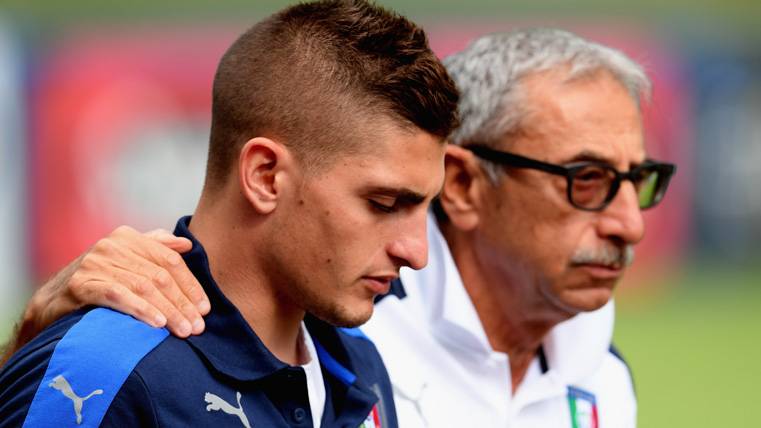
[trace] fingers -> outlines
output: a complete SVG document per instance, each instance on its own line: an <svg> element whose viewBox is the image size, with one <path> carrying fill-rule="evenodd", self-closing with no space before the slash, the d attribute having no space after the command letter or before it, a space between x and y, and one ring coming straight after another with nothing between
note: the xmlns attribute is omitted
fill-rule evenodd
<svg viewBox="0 0 761 428"><path fill-rule="evenodd" d="M178 237L166 230L162 229L155 229L144 234L144 235L153 239L165 246L177 252L182 253L189 251L192 247L192 243L189 239L182 237Z"/></svg>
<svg viewBox="0 0 761 428"><path fill-rule="evenodd" d="M201 315L195 305L193 305L183 293L182 290L169 272L163 269L158 269L153 274L152 281L143 283L144 293L158 303L158 306L167 317L168 322L167 327L181 337L185 337L193 333L200 334L203 330L205 326Z"/></svg>
<svg viewBox="0 0 761 428"><path fill-rule="evenodd" d="M210 311L210 305L207 297L204 292L202 287L193 274L186 267L182 259L176 253L164 251L159 247L154 247L148 250L154 252L153 256L158 259L165 259L167 264L166 267L186 297L195 304L200 314L205 315ZM192 248L192 244L190 240L185 238L177 237L165 230L161 229L157 229L143 234L152 238L168 248L180 253L187 252Z"/></svg>
<svg viewBox="0 0 761 428"><path fill-rule="evenodd" d="M163 317L167 327L174 335L184 338L193 333L197 334L201 332L204 326L201 318L187 299L182 302L182 297L172 296L172 292L164 289L171 286L166 278L150 279L145 276L126 271L121 271L118 276L121 283L131 285L127 288L131 295L125 296L125 300L133 302L132 297L142 300L159 312L159 317L154 318L157 323ZM194 328L190 320L201 320L200 328ZM157 274L160 276L169 275L165 272Z"/></svg>
<svg viewBox="0 0 761 428"><path fill-rule="evenodd" d="M108 272L108 275L100 275L98 271L91 270L94 262L90 260L72 275L68 290L73 300L89 305L108 307L130 315L154 327L164 327L167 322L166 317L153 305L144 298L135 294L133 290L136 275L127 275L113 271Z"/></svg>
<svg viewBox="0 0 761 428"><path fill-rule="evenodd" d="M136 294L130 287L125 287L119 281L110 283L97 283L90 284L87 290L89 294L85 299L95 305L109 307L120 312L127 313L139 320L157 328L166 326L173 335L183 338L188 337L191 333L191 326L181 313L152 286L146 287L146 290L153 290L154 295L147 298L143 295Z"/></svg>
<svg viewBox="0 0 761 428"><path fill-rule="evenodd" d="M132 254L125 254L123 258L125 263L122 268L127 271L140 275L148 280L134 284L134 291L161 310L168 320L167 327L173 332L183 337L191 333L200 334L205 326L201 315L209 312L210 305L201 286L185 264L179 254L156 241L139 234L130 234L123 242Z"/></svg>
<svg viewBox="0 0 761 428"><path fill-rule="evenodd" d="M141 297L135 294L128 288L123 286L118 283L110 283L97 289L101 291L98 295L94 294L93 299L98 300L99 306L106 306L124 313L130 313L133 317L154 327L159 328L163 327L167 325L167 318L163 315L161 311Z"/></svg>
<svg viewBox="0 0 761 428"><path fill-rule="evenodd" d="M167 269L185 297L195 305L195 309L202 315L208 314L211 308L210 303L201 285L179 255L175 253L166 253L166 259L168 264Z"/></svg>
<svg viewBox="0 0 761 428"><path fill-rule="evenodd" d="M186 314L193 315L195 318L187 318L192 322L202 322L201 315L205 315L210 309L210 305L202 287L178 253L154 241L144 241L140 255L154 261L157 266L144 273L151 278L153 282L167 298ZM185 305L193 306L184 310ZM194 333L197 327L194 326Z"/></svg>
<svg viewBox="0 0 761 428"><path fill-rule="evenodd" d="M98 241L83 259L68 286L76 296L75 300L88 304L105 305L134 316L153 325L163 325L161 315L168 329L174 334L180 337L201 333L205 327L201 314L209 313L210 305L201 286L187 267L178 253L156 240L123 225L106 238ZM161 239L170 240L165 231L154 231L150 236L157 236ZM96 286L103 290L94 290ZM190 241L182 238L189 245ZM155 313L152 308L160 313Z"/></svg>
<svg viewBox="0 0 761 428"><path fill-rule="evenodd" d="M184 305L184 311L165 296L149 275L144 273L159 269L148 261L127 253L118 256L120 264L129 265L129 270L109 263L113 259L108 259L99 254L93 255L86 259L72 278L69 290L74 295L73 300L86 304L104 306L123 312L156 327L167 327L174 335L185 338L194 332L189 319L201 319L199 315L187 309L193 307L187 301ZM199 331L203 331L203 323Z"/></svg>

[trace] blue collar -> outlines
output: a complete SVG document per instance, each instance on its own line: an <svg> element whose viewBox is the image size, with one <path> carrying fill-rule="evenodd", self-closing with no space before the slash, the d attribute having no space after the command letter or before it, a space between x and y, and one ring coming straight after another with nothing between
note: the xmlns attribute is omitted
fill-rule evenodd
<svg viewBox="0 0 761 428"><path fill-rule="evenodd" d="M189 230L191 216L185 216L178 221L174 234L187 238L192 241L192 249L183 255L185 262L204 289L211 302L211 311L205 318L206 328L204 333L198 336L191 336L188 340L195 349L202 354L216 370L228 376L241 381L251 381L263 378L290 366L273 355L247 323L239 311L225 296L211 275L207 256L201 244ZM336 328L308 314L306 315L305 324L317 346L321 349L320 356L321 364L326 365L326 369L348 386L358 380L361 385L363 379L358 379L344 341Z"/></svg>
<svg viewBox="0 0 761 428"><path fill-rule="evenodd" d="M192 336L187 340L200 352L216 370L235 379L243 381L260 379L289 366L277 358L268 350L237 309L224 295L212 277L207 256L201 244L188 229L192 216L185 216L179 220L174 231L174 235L188 238L192 243L192 249L183 255L183 259L204 289L211 303L211 311L205 318L206 329L202 335Z"/></svg>

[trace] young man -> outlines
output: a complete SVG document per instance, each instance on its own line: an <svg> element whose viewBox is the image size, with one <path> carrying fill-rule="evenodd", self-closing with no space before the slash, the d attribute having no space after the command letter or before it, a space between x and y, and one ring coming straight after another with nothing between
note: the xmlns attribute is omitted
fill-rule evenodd
<svg viewBox="0 0 761 428"><path fill-rule="evenodd" d="M429 47L424 32L406 19L363 1L315 1L290 7L255 25L233 43L221 60L214 81L210 145L205 186L193 217L180 218L174 233L192 243L183 259L207 296L211 306L204 333L183 341L109 309L85 309L61 319L20 350L0 371L0 426L362 426L397 426L389 379L373 343L353 328L371 318L374 297L386 293L403 265L419 269L427 263L426 209L443 182L444 139L456 124L456 89ZM169 274L166 270L157 277L164 284ZM139 276L122 270L123 278Z"/></svg>

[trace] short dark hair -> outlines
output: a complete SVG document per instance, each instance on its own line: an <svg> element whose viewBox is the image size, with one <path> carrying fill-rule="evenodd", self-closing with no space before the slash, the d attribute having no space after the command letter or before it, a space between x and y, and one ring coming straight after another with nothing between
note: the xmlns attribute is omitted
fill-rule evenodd
<svg viewBox="0 0 761 428"><path fill-rule="evenodd" d="M454 83L430 48L424 31L406 18L363 0L324 0L291 6L256 24L236 40L222 57L214 79L211 134L207 172L207 184L223 182L244 143L255 136L279 137L307 165L314 165L339 153L349 153L357 143L351 137L358 120L368 120L367 114L386 114L405 127L415 127L445 139L458 124L456 108L458 96Z"/></svg>

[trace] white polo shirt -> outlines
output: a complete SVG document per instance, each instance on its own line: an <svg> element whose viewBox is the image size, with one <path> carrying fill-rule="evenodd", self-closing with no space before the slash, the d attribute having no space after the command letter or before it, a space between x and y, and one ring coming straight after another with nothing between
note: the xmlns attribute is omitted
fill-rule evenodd
<svg viewBox="0 0 761 428"><path fill-rule="evenodd" d="M625 363L610 351L614 317L613 301L596 311L579 315L555 327L544 340L541 352L533 361L523 381L513 396L508 356L492 349L473 305L468 296L445 241L431 215L429 219L429 265L419 272L403 268L401 276L405 297L389 295L377 304L372 319L361 328L374 341L388 369L394 390L400 428L430 427L603 428L627 428L636 426L636 400L629 370Z"/></svg>

